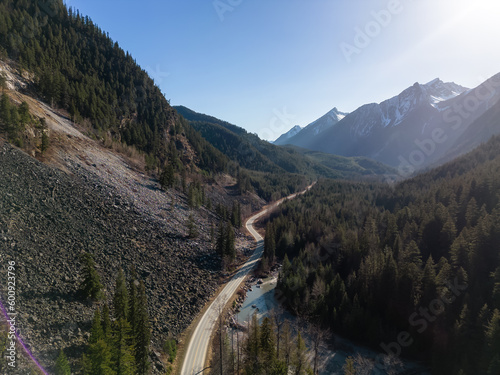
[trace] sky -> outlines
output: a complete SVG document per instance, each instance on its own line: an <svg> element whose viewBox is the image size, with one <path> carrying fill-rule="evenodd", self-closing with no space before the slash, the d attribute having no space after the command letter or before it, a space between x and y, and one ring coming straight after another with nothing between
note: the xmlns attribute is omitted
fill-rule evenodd
<svg viewBox="0 0 500 375"><path fill-rule="evenodd" d="M500 71L500 49L497 44L500 33L500 2L495 0L218 0L66 0L66 4L88 16L139 63L150 74L172 105L183 105L195 111L211 115L242 127L264 139L274 140L295 125L306 126L335 107L349 113L364 104L382 101L396 95L416 82L425 83L437 78L472 88Z"/></svg>

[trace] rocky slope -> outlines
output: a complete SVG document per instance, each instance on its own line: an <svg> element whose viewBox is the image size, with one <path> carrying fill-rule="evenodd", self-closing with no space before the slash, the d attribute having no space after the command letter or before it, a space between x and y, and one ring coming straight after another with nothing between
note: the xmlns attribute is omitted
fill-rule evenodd
<svg viewBox="0 0 500 375"><path fill-rule="evenodd" d="M112 296L116 274L121 267L126 271L133 265L146 285L152 328L152 350L153 373L162 373L165 368L159 359L161 346L168 335L176 336L186 328L215 291L219 283L220 260L212 249L209 232L212 223L217 224L219 218L204 208L190 210L185 195L174 190L162 191L156 181L145 174L125 157L112 151L85 135L68 120L44 104L12 89L9 94L14 101L28 101L32 115L46 118L51 144L49 151L43 158L44 164L2 140L0 147L0 264L3 271L0 276L1 296L6 296L6 262L13 259L18 266L17 279L19 320L21 335L44 367L50 372L60 349L65 349L75 372L88 338L91 318L98 305L81 300L77 293L81 280L79 255L85 251L93 254L109 301ZM206 191L214 203L231 204L227 181L207 183ZM187 220L191 213L198 226L198 238L188 239ZM247 196L243 211L250 212L263 203ZM242 235L238 234L237 243L247 243Z"/></svg>

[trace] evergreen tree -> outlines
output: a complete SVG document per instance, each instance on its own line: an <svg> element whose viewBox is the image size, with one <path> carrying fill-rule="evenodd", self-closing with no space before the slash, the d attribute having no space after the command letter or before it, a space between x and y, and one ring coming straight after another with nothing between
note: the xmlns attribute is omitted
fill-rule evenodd
<svg viewBox="0 0 500 375"><path fill-rule="evenodd" d="M71 369L67 358L63 350L61 349L59 353L58 357L56 361L54 373L56 375L71 375Z"/></svg>
<svg viewBox="0 0 500 375"><path fill-rule="evenodd" d="M136 363L136 369L138 374L143 375L147 374L150 366L149 359L150 331L150 326L149 317L145 287L144 283L141 281L138 288L137 309L135 340L135 351L134 351Z"/></svg>
<svg viewBox="0 0 500 375"><path fill-rule="evenodd" d="M114 306L114 315L117 320L123 319L127 319L129 308L128 292L124 273L122 269L120 269L116 281L114 298L113 302Z"/></svg>
<svg viewBox="0 0 500 375"><path fill-rule="evenodd" d="M268 264L271 265L274 263L275 253L276 251L275 236L273 224L269 223L266 226L266 231L264 239L264 257L268 260Z"/></svg>
<svg viewBox="0 0 500 375"><path fill-rule="evenodd" d="M246 359L245 368L246 373L253 374L260 374L261 370L261 352L260 327L257 319L257 315L253 313L251 321L248 328L248 335L247 342L245 348Z"/></svg>
<svg viewBox="0 0 500 375"><path fill-rule="evenodd" d="M116 373L113 367L111 351L108 345L104 340L100 340L95 343L90 344L86 354L84 355L83 362L83 373L86 375L115 375Z"/></svg>
<svg viewBox="0 0 500 375"><path fill-rule="evenodd" d="M3 72L1 73L0 74L0 90L2 90L2 93L7 87L7 83L6 83L7 81L5 76Z"/></svg>
<svg viewBox="0 0 500 375"><path fill-rule="evenodd" d="M83 268L82 272L84 279L81 285L80 289L82 293L84 298L90 298L94 300L99 300L103 297L102 290L102 285L100 281L100 277L95 268L95 264L92 255L88 253L84 253L81 257Z"/></svg>
<svg viewBox="0 0 500 375"><path fill-rule="evenodd" d="M109 344L111 343L112 333L112 325L110 317L110 312L108 304L105 304L103 308L102 315L102 326L103 334L105 341Z"/></svg>
<svg viewBox="0 0 500 375"><path fill-rule="evenodd" d="M113 370L111 349L107 342L105 341L99 309L96 309L92 324L88 347L86 353L83 358L83 373L86 375L115 375L115 371Z"/></svg>
<svg viewBox="0 0 500 375"><path fill-rule="evenodd" d="M177 353L177 344L175 339L173 338L168 338L165 342L164 347L164 351L165 353L168 357L169 362L173 363L176 357Z"/></svg>
<svg viewBox="0 0 500 375"><path fill-rule="evenodd" d="M20 122L23 127L31 121L31 118L29 110L29 106L27 102L23 101L20 106L18 113L19 111Z"/></svg>
<svg viewBox="0 0 500 375"><path fill-rule="evenodd" d="M274 337L274 332L271 320L267 317L265 317L260 328L260 341L261 355L262 365L266 373L270 373L274 366L276 359L276 345Z"/></svg>
<svg viewBox="0 0 500 375"><path fill-rule="evenodd" d="M174 170L173 166L170 162L165 169L163 171L160 178L160 183L163 189L167 189L172 187L174 186L175 178Z"/></svg>
<svg viewBox="0 0 500 375"><path fill-rule="evenodd" d="M226 245L226 238L225 227L222 221L219 222L218 230L216 246L216 250L219 255L220 255L222 259L224 256Z"/></svg>
<svg viewBox="0 0 500 375"><path fill-rule="evenodd" d="M130 323L132 332L137 332L137 313L138 315L137 308L138 301L137 292L137 286L140 284L137 280L137 274L134 266L131 266L130 271L130 277L128 291L129 309L128 313L127 318Z"/></svg>
<svg viewBox="0 0 500 375"><path fill-rule="evenodd" d="M225 234L224 249L223 253L230 261L234 261L236 257L235 240L235 236L233 228L231 224L232 223L226 222Z"/></svg>
<svg viewBox="0 0 500 375"><path fill-rule="evenodd" d="M348 357L346 360L346 362L343 367L344 375L356 375L356 371L354 367L354 361L352 357Z"/></svg>
<svg viewBox="0 0 500 375"><path fill-rule="evenodd" d="M113 333L113 354L112 358L113 362L113 367L116 371L117 375L131 375L135 374L135 360L133 354L134 350L133 345L133 341L129 322L124 318L120 318L114 322Z"/></svg>
<svg viewBox="0 0 500 375"><path fill-rule="evenodd" d="M235 201L233 201L233 203L231 215L231 223L232 223L234 227L239 228L241 227L241 207L239 202Z"/></svg>
<svg viewBox="0 0 500 375"><path fill-rule="evenodd" d="M9 96L5 93L3 93L0 100L0 122L3 123L2 130L6 130L10 123L11 106Z"/></svg>
<svg viewBox="0 0 500 375"><path fill-rule="evenodd" d="M295 357L293 363L294 371L293 369L295 375L299 375L306 374L308 369L307 350L305 343L300 332L299 332L297 336L297 342L296 349L294 355Z"/></svg>
<svg viewBox="0 0 500 375"><path fill-rule="evenodd" d="M102 340L105 338L102 325L101 318L100 310L96 309L94 313L89 340L90 345L91 344L98 342L96 341Z"/></svg>
<svg viewBox="0 0 500 375"><path fill-rule="evenodd" d="M187 221L188 233L189 238L196 238L198 235L198 233L192 212L189 216Z"/></svg>

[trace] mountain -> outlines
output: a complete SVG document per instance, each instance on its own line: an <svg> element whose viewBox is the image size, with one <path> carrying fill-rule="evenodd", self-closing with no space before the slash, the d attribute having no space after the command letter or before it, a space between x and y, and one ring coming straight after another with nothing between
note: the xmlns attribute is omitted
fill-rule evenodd
<svg viewBox="0 0 500 375"><path fill-rule="evenodd" d="M394 175L396 171L392 168L377 162L362 157L356 158L348 158L320 152L315 153L298 147L281 147L262 140L257 136L239 127L213 117L195 112L183 106L174 106L178 113L190 122L191 126L195 129L216 148L233 161L238 162L240 166L252 171L274 173L287 173L298 174L313 177L359 179L368 177L382 179L389 175Z"/></svg>
<svg viewBox="0 0 500 375"><path fill-rule="evenodd" d="M334 108L319 119L313 122L294 134L287 136L291 131L279 137L274 143L274 144L278 145L293 144L300 147L307 147L308 140L315 137L332 127L345 117L348 113L341 112L336 108ZM293 138L293 142L289 141ZM301 127L297 126L294 129Z"/></svg>
<svg viewBox="0 0 500 375"><path fill-rule="evenodd" d="M300 132L303 128L298 125L296 125L287 132L283 134L278 138L274 141L272 143L276 145L280 145L287 144L286 141L290 138L294 136Z"/></svg>
<svg viewBox="0 0 500 375"><path fill-rule="evenodd" d="M473 139L485 140L489 135L498 133L500 129L494 122L495 116L481 117L500 100L500 76L496 75L472 90L453 83L446 83L438 79L425 84L416 83L398 95L379 104L375 103L364 105L338 121L335 125L316 135L304 132L308 127L289 139L289 143L310 149L345 156L365 156L398 168L401 174L405 175L433 164L445 157L450 150L459 147L459 153L454 152L454 156L472 150L478 141L472 142L471 136L465 136L467 129L474 134Z"/></svg>

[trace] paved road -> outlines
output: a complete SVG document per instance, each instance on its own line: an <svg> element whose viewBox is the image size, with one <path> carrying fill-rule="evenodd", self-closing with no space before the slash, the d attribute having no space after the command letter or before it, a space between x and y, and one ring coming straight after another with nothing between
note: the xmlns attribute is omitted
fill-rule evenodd
<svg viewBox="0 0 500 375"><path fill-rule="evenodd" d="M256 249L250 258L232 278L208 308L198 323L192 336L188 346L181 371L181 375L193 375L198 373L205 368L206 357L211 335L217 321L221 307L226 305L230 299L236 292L248 273L256 267L262 255L264 248L264 242L262 237L253 227L253 223L272 209L282 203L284 199L292 199L298 194L302 194L311 188L314 184L302 192L293 194L276 202L248 219L245 225L247 229L255 239L257 243Z"/></svg>

